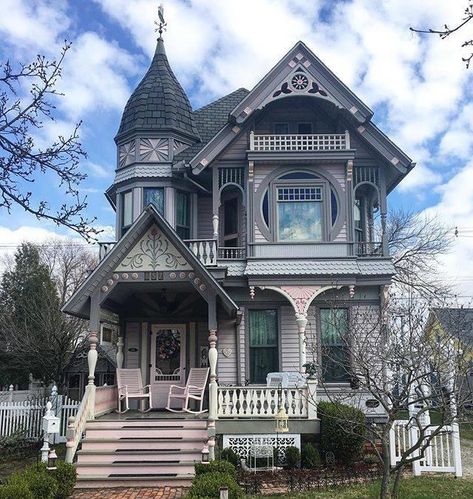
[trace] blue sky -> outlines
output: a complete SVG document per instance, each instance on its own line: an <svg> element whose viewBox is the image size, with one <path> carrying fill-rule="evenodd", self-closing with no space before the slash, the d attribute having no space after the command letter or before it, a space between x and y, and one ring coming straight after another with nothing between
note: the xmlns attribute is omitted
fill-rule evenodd
<svg viewBox="0 0 473 499"><path fill-rule="evenodd" d="M473 26L444 41L434 36L418 36L411 33L408 27L439 27L459 21L467 2L460 0L360 0L344 1L322 0L169 0L163 3L169 27L165 37L166 49L172 66L196 108L239 87L250 88L301 38L355 93L375 111L375 121L418 165L391 197L390 204L439 214L449 226L459 226L461 235L465 237L473 226L473 110L472 93L473 69L467 70L461 60L463 39L473 35ZM37 53L56 56L64 39L72 40L73 46L66 60L61 88L67 95L57 101L57 122L47 124L37 137L40 141L68 131L76 121L82 120L81 137L89 157L80 166L89 176L80 189L89 199L88 215L97 217L97 225L110 229L115 217L103 194L114 178L115 146L113 141L126 100L146 70L155 47L154 20L157 16L157 0L1 0L2 11L9 13L0 17L1 59L28 61ZM0 244L15 244L24 239L45 240L55 234L71 238L70 233L15 209L10 216L0 212ZM443 259L445 272L471 294L473 290L473 238L461 237L455 241L454 251ZM47 199L54 205L62 201L62 191L49 179L37 179L34 194Z"/></svg>

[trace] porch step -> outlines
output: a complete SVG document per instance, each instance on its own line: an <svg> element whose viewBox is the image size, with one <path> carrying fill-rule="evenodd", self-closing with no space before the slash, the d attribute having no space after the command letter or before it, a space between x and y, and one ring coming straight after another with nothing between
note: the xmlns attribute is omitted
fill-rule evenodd
<svg viewBox="0 0 473 499"><path fill-rule="evenodd" d="M141 418L134 420L95 420L87 423L81 449L77 453L76 469L78 478L77 488L132 486L189 486L194 474L194 463L201 460L201 453L207 439L206 421L180 419L150 420Z"/></svg>

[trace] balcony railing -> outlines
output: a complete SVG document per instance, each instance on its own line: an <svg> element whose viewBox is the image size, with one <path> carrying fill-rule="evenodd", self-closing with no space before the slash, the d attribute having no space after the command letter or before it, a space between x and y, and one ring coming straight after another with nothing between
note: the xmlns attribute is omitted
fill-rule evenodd
<svg viewBox="0 0 473 499"><path fill-rule="evenodd" d="M264 152L279 152L300 151L313 152L350 150L350 140L349 131L344 133L332 134L309 134L305 135L299 134L290 135L258 134L250 133L250 150Z"/></svg>
<svg viewBox="0 0 473 499"><path fill-rule="evenodd" d="M218 247L218 258L222 260L240 260L246 258L246 247Z"/></svg>
<svg viewBox="0 0 473 499"><path fill-rule="evenodd" d="M215 239L196 239L194 240L184 240L184 242L198 259L206 266L213 266L217 264L217 245Z"/></svg>
<svg viewBox="0 0 473 499"><path fill-rule="evenodd" d="M355 242L355 255L359 257L380 257L385 256L383 253L383 242Z"/></svg>

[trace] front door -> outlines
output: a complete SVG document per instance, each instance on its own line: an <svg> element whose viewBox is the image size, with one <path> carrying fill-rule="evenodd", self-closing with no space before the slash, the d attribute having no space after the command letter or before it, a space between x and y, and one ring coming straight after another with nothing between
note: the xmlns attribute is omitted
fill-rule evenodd
<svg viewBox="0 0 473 499"><path fill-rule="evenodd" d="M150 381L153 400L153 407L159 409L165 408L167 404L167 400L170 384L185 386L186 378L186 353L185 348L186 330L185 325L175 325L151 324L151 364Z"/></svg>

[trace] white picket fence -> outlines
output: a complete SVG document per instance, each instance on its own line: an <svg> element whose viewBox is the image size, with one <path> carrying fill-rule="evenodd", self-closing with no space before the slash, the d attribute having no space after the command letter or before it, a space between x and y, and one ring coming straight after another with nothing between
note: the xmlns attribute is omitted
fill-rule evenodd
<svg viewBox="0 0 473 499"><path fill-rule="evenodd" d="M413 471L414 475L419 475L424 472L446 472L455 473L456 476L462 476L462 471L459 432L457 423L452 425L443 427L441 431L431 439L422 457L413 462ZM390 442L391 464L394 465L399 462L403 453L419 440L419 430L416 425L407 420L396 420L391 428L390 437ZM430 426L425 431L427 440L439 428L436 426ZM412 456L420 456L420 451L416 450L412 452Z"/></svg>
<svg viewBox="0 0 473 499"><path fill-rule="evenodd" d="M51 399L52 405L52 409L56 416L60 418L60 434L54 437L56 442L66 442L67 421L70 416L75 416L79 405L79 402L73 400L66 396L58 395L51 397L32 398L34 399L18 402L8 402L0 403L0 437L10 436L17 432L22 432L27 439L42 439L43 435L42 426L42 419L45 413L46 402Z"/></svg>

